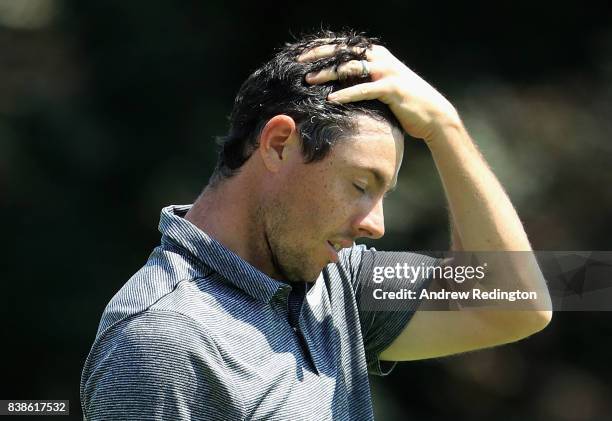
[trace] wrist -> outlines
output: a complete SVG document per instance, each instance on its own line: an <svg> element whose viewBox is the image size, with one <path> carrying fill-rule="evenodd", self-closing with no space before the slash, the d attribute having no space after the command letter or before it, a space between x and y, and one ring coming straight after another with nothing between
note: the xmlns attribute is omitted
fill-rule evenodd
<svg viewBox="0 0 612 421"><path fill-rule="evenodd" d="M457 112L446 114L438 119L435 126L430 135L424 141L430 148L448 146L452 143L456 143L459 141L465 140L469 141L469 137L465 128Z"/></svg>

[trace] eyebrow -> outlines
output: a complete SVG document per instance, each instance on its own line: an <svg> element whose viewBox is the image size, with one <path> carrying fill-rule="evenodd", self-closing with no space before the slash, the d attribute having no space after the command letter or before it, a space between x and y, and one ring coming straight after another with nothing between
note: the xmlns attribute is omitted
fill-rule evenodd
<svg viewBox="0 0 612 421"><path fill-rule="evenodd" d="M377 169L372 167L362 167L361 169L366 171L370 173L375 177L376 183L380 186L385 186L386 182L385 178L381 172ZM397 179L396 181L385 193L385 195L389 194L396 190L397 186Z"/></svg>

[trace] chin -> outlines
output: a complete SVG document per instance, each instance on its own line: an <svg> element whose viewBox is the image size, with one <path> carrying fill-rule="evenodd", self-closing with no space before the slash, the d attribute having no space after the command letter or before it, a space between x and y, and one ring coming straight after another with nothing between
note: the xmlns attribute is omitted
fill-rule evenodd
<svg viewBox="0 0 612 421"><path fill-rule="evenodd" d="M283 258L278 260L280 272L289 282L305 282L312 283L317 280L321 272L328 262L319 260L315 262L312 258L312 254L294 254L290 255L286 254L279 256Z"/></svg>
<svg viewBox="0 0 612 421"><path fill-rule="evenodd" d="M326 267L327 263L322 266L320 266L317 270L312 272L308 278L306 278L306 282L310 283L314 283L317 280L321 273L324 268Z"/></svg>
<svg viewBox="0 0 612 421"><path fill-rule="evenodd" d="M296 271L292 272L288 272L292 275L286 277L290 282L301 282L314 283L318 278L323 268L323 266L317 270L311 270L307 272L298 272Z"/></svg>

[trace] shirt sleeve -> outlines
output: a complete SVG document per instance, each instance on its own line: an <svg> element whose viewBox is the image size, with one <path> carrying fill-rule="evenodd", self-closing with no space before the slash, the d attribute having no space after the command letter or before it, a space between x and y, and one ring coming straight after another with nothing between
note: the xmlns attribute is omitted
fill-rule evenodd
<svg viewBox="0 0 612 421"><path fill-rule="evenodd" d="M81 390L82 409L86 420L160 420L164 419L183 420L238 420L243 418L241 409L227 403L238 402L235 390L226 376L216 347L197 322L186 316L175 312L150 310L123 321L95 343L84 369Z"/></svg>
<svg viewBox="0 0 612 421"><path fill-rule="evenodd" d="M418 308L421 301L419 297L422 290L428 287L431 280L427 275L425 268L435 266L441 263L441 259L422 254L407 252L383 252L363 247L354 286L359 309L360 322L369 374L381 376L388 375L398 362L380 361L380 354L397 338L407 325ZM391 292L401 292L403 297L407 297L408 291L412 291L413 298L380 299L382 291Z"/></svg>

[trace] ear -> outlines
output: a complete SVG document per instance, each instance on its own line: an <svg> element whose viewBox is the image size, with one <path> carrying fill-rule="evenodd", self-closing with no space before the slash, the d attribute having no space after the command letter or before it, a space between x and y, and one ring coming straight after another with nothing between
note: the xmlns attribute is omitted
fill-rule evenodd
<svg viewBox="0 0 612 421"><path fill-rule="evenodd" d="M279 171L280 167L290 154L297 150L297 137L295 121L291 117L284 115L276 115L269 120L261 131L258 151L262 159L264 164L270 171L275 172Z"/></svg>

